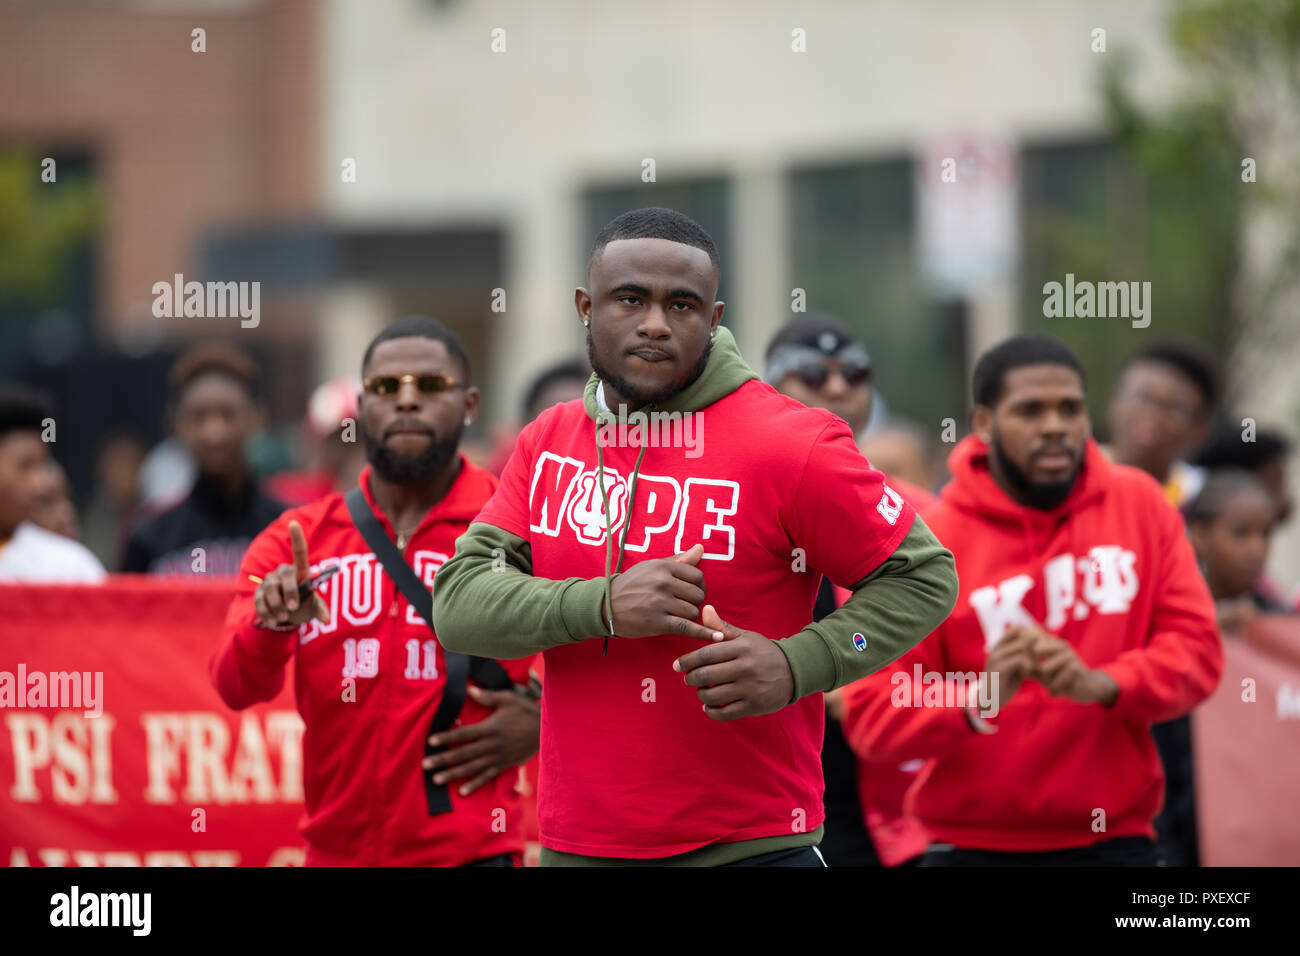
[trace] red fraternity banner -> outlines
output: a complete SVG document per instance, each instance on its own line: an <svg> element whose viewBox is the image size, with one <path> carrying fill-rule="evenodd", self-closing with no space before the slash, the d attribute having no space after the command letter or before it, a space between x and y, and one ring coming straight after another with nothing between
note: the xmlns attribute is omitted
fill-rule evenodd
<svg viewBox="0 0 1300 956"><path fill-rule="evenodd" d="M96 586L0 586L0 814L0 862L12 866L158 866L301 865L305 851L296 826L302 814L302 722L294 705L290 664L283 691L271 702L237 713L225 707L208 680L208 662L217 645L234 584L123 576Z"/></svg>
<svg viewBox="0 0 1300 956"><path fill-rule="evenodd" d="M1192 724L1200 856L1203 866L1300 866L1300 683L1300 616L1266 615L1253 619L1242 636L1224 635L1225 672L1213 696L1193 713Z"/></svg>

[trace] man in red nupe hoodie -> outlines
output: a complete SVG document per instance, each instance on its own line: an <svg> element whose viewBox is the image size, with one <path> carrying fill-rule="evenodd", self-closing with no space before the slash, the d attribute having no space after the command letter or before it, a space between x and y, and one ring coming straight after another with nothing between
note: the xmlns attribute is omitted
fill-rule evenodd
<svg viewBox="0 0 1300 956"><path fill-rule="evenodd" d="M846 690L844 729L852 747L863 758L926 761L907 797L907 809L921 819L933 839L922 865L1156 865L1153 821L1163 799L1163 775L1149 726L1185 714L1212 693L1224 666L1213 606L1179 517L1154 480L1140 470L1108 463L1091 437L1082 367L1067 346L1047 336L1021 334L986 352L975 369L973 431L949 457L953 480L923 517L956 557L961 590L955 610L931 635L895 663Z"/></svg>

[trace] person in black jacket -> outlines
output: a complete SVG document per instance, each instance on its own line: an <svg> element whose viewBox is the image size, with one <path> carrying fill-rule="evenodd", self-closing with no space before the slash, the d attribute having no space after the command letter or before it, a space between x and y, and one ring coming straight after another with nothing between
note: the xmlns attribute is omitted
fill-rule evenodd
<svg viewBox="0 0 1300 956"><path fill-rule="evenodd" d="M236 574L243 555L252 539L284 511L285 505L260 491L245 456L245 441L261 424L264 416L255 396L256 366L249 357L229 347L207 344L189 350L176 361L170 373L177 436L195 458L197 477L188 495L180 503L140 523L129 537L122 564L123 572L174 575L202 574L228 577Z"/></svg>

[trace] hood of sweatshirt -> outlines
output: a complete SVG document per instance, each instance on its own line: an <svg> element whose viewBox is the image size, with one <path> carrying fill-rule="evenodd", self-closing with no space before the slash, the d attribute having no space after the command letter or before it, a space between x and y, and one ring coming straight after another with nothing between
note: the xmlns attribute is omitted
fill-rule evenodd
<svg viewBox="0 0 1300 956"><path fill-rule="evenodd" d="M639 410L647 413L692 413L701 411L758 376L742 357L729 329L718 326L705 368L694 382L664 401L651 404ZM607 490L604 481L598 481L602 496L602 515L605 525L606 562L604 611L609 632L605 639L604 651L607 655L609 636L614 636L611 592L613 579L621 570L627 533L632 523L630 517L623 524L623 535L614 558L613 536L610 530ZM587 415L593 422L593 441L596 445L598 467L603 475L603 442L598 439L602 424L628 420L618 409L602 412L595 398L601 380L594 372L584 389L584 405ZM634 504L637 480L647 445L642 444L632 473L628 500L630 509ZM628 415L638 410L628 410Z"/></svg>

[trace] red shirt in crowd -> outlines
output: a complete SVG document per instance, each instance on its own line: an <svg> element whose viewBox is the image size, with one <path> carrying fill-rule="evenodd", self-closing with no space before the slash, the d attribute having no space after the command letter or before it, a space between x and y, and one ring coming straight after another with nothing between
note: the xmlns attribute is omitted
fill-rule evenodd
<svg viewBox="0 0 1300 956"><path fill-rule="evenodd" d="M445 685L445 655L435 636L390 580L351 520L343 495L337 493L287 512L253 540L240 567L239 592L228 611L224 642L212 661L212 681L225 702L235 710L272 698L282 686L285 664L293 657L296 704L306 726L303 744L305 815L302 825L309 865L460 865L504 853L523 854L522 805L515 788L518 772L506 771L465 798L457 793L464 780L450 781L451 813L428 814L422 763L428 729ZM291 519L301 523L313 574L330 564L341 567L319 590L330 610L330 624L310 620L295 631L281 632L256 627L251 574L260 578L293 559L288 528ZM454 544L495 488L496 478L462 458L460 471L445 497L428 513L405 546L404 554L426 586L454 550ZM391 523L372 498L369 467L359 477L369 505L390 537L395 537ZM488 710L467 697L458 723L471 725L489 715ZM500 663L517 683L526 683L530 659Z"/></svg>
<svg viewBox="0 0 1300 956"><path fill-rule="evenodd" d="M710 845L814 830L824 822L820 752L825 721L823 696L815 692L773 714L727 722L711 720L672 663L701 642L674 635L611 640L605 657L598 639L546 650L539 797L541 845L565 853L645 859L679 854ZM623 569L645 559L668 558L702 543L706 598L725 621L779 640L808 625L821 570L841 586L857 583L883 562L904 538L916 514L910 505L882 514L883 477L867 465L844 422L824 411L806 408L758 381L750 381L703 409L698 456L685 456L681 448L647 446L630 508L627 498L639 448L633 443L602 448L613 536L620 539L630 515ZM581 400L553 406L524 430L493 498L478 517L530 543L534 576L555 579L604 577L606 552L600 488L596 485L596 429Z"/></svg>
<svg viewBox="0 0 1300 956"><path fill-rule="evenodd" d="M993 851L1042 851L1078 847L1117 837L1155 835L1152 822L1162 803L1163 774L1149 726L1185 714L1214 691L1224 663L1213 604L1178 516L1155 481L1136 469L1110 464L1090 439L1081 472L1066 502L1050 512L1021 506L1000 489L988 471L987 446L975 435L962 440L949 459L953 480L923 517L934 533L955 555L961 589L955 610L939 628L898 662L846 689L844 725L847 739L859 755L878 760L926 760L905 804L938 842ZM1086 666L1106 671L1118 683L1119 696L1111 707L1052 697L1038 681L1026 680L992 720L995 733L978 733L964 715L965 675L977 674L1009 624L1036 624L1071 644Z"/></svg>

